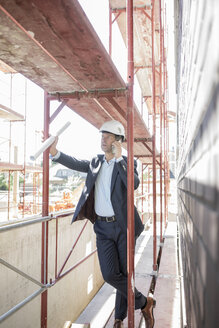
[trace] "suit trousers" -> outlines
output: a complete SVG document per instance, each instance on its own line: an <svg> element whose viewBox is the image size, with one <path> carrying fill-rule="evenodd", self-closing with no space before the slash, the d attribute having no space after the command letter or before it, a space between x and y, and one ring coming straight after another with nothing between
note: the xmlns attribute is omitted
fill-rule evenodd
<svg viewBox="0 0 219 328"><path fill-rule="evenodd" d="M127 316L127 247L127 235L120 227L117 221L112 222L108 222L96 220L94 226L94 230L96 234L96 237L98 256L101 270L104 280L116 289L115 314L115 318L122 320ZM145 305L146 301L146 297L135 288L135 309L141 308Z"/></svg>

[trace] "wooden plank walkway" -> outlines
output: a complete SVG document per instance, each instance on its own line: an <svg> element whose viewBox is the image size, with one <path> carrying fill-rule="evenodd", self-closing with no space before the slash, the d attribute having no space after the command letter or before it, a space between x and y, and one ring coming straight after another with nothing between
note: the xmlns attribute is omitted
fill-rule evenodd
<svg viewBox="0 0 219 328"><path fill-rule="evenodd" d="M155 328L161 328L165 327L172 328L181 328L181 307L180 303L181 297L180 284L180 280L178 268L177 243L177 226L176 222L169 222L165 234L165 239L161 257L161 260L154 294L154 298L156 299L156 308L154 309L155 323Z"/></svg>

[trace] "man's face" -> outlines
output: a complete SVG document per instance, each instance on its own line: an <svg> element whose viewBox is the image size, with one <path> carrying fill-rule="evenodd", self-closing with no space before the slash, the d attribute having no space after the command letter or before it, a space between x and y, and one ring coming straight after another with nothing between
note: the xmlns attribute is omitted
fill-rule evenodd
<svg viewBox="0 0 219 328"><path fill-rule="evenodd" d="M102 132L101 143L101 149L106 153L111 153L112 151L112 143L115 142L115 135L107 132Z"/></svg>

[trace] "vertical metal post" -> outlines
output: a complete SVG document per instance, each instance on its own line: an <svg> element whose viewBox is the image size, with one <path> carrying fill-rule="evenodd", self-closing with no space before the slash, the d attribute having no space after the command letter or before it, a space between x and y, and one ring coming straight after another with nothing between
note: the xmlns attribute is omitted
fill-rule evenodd
<svg viewBox="0 0 219 328"><path fill-rule="evenodd" d="M33 207L32 211L33 209L33 214L36 214L36 172L34 172L33 175Z"/></svg>
<svg viewBox="0 0 219 328"><path fill-rule="evenodd" d="M163 68L163 141L164 139L163 143L164 151L163 149L164 157L163 155L164 159L164 229L166 226L166 221L167 213L166 209L167 199L167 190L166 171L166 74L165 55L164 39L165 27L165 22L163 25L163 29L162 38L163 36L162 44L162 48Z"/></svg>
<svg viewBox="0 0 219 328"><path fill-rule="evenodd" d="M23 186L23 216L24 218L25 210L25 198L26 180L26 146L27 124L27 81L25 78L25 112L24 129L24 162L23 173L24 177Z"/></svg>
<svg viewBox="0 0 219 328"><path fill-rule="evenodd" d="M154 45L154 28L155 14L155 10L154 6L155 4L155 0L152 0L151 4L152 4L151 22L152 38L152 96L153 118L153 135L152 139L153 161L153 270L157 272L157 242L156 237L157 239L156 232L156 107L155 86L155 66Z"/></svg>
<svg viewBox="0 0 219 328"><path fill-rule="evenodd" d="M165 194L166 200L166 212L165 227L167 226L168 222L168 202L169 184L169 163L168 159L169 153L168 154L169 146L168 140L169 138L169 126L167 114L168 104L168 92L167 94L168 87L167 68L167 49L164 54L165 74L165 93L166 91L165 100L165 108L166 126L166 196ZM164 14L164 19L165 23L164 25L166 28L166 5L165 3ZM167 31L166 34L167 36Z"/></svg>
<svg viewBox="0 0 219 328"><path fill-rule="evenodd" d="M168 115L167 115L169 103L168 94L168 80L167 63L167 59L165 55L166 71L166 125L167 129L166 138L166 150L167 150L166 154L167 176L167 199L166 204L167 208L166 210L167 214L166 225L167 227L168 221L168 213L169 215L168 209L169 197L168 199L169 189L170 178L169 163L169 124ZM166 3L165 5L164 11L165 21L165 27L166 25L167 18L166 11ZM168 29L166 32L167 38L168 40Z"/></svg>
<svg viewBox="0 0 219 328"><path fill-rule="evenodd" d="M166 213L167 211L167 215L166 226L168 223L168 204L169 198L168 200L169 188L169 179L170 175L169 170L169 122L167 113L168 109L168 94L167 92L166 103L166 125L167 130L166 137L166 147L167 151L166 156L167 176L167 205L166 203L167 208ZM166 76L167 84L168 86L168 78L167 69L166 71Z"/></svg>
<svg viewBox="0 0 219 328"><path fill-rule="evenodd" d="M162 96L162 69L163 65L162 48L162 13L161 0L159 0L159 18L160 24L159 22L160 28L160 241L162 244L163 240L163 215L162 211L163 211L162 203L163 199L162 184L162 167L163 169L162 160L162 124L163 116L162 109L163 105Z"/></svg>
<svg viewBox="0 0 219 328"><path fill-rule="evenodd" d="M127 231L127 246L128 278L128 328L134 328L134 311L135 307L134 290L135 286L134 279L134 249L135 245L134 240L134 178L134 160L133 145L134 141L133 130L133 123L134 119L133 110L133 96L134 74L133 44L133 0L127 0L127 37L128 59L128 65L127 69L128 73L127 82L128 91L127 98L127 139L128 161L128 165L127 180L128 184L127 203L128 218Z"/></svg>
<svg viewBox="0 0 219 328"><path fill-rule="evenodd" d="M166 91L167 87L166 74L166 59L165 48L164 50L164 84L165 90L164 88L165 93L164 110L164 136L165 134L164 145L165 152L164 161L164 169L165 167L164 173L165 183L164 202L165 210L164 225L166 228L167 222L167 218L168 214L167 211L167 194L168 190L167 185L167 142L166 144L167 138L167 116L166 97Z"/></svg>
<svg viewBox="0 0 219 328"><path fill-rule="evenodd" d="M165 63L164 65L164 105L163 110L164 118L163 122L164 130L164 225L165 227L166 219L166 141L166 117L165 112L166 114L165 105L165 90L166 86L165 79Z"/></svg>
<svg viewBox="0 0 219 328"><path fill-rule="evenodd" d="M141 205L142 213L141 218L143 223L143 211L144 205L143 207L144 203L144 197L143 199L144 188L144 183L143 185L144 181L144 171L143 173L144 169L144 165L142 162L142 175L141 179L142 183L142 188L141 192L142 196L141 201Z"/></svg>
<svg viewBox="0 0 219 328"><path fill-rule="evenodd" d="M57 271L58 255L58 223L59 221L57 217L56 219L56 239L55 246L56 244L55 249L55 277L57 280Z"/></svg>
<svg viewBox="0 0 219 328"><path fill-rule="evenodd" d="M40 195L39 191L40 185L40 177L39 173L37 174L38 180L38 186L37 191L38 189L37 197L38 195L37 200L37 211L38 213L38 209L40 204Z"/></svg>
<svg viewBox="0 0 219 328"><path fill-rule="evenodd" d="M109 54L111 57L112 53L112 11L111 6L109 1Z"/></svg>
<svg viewBox="0 0 219 328"><path fill-rule="evenodd" d="M141 179L142 183L142 193L141 191L142 195L141 202L142 213L141 218L143 223L143 210L144 200L143 196L144 188L144 164L142 163L141 167L142 171L142 175ZM143 119L143 97L141 92L141 115Z"/></svg>
<svg viewBox="0 0 219 328"><path fill-rule="evenodd" d="M148 115L147 114L148 123L148 127L150 133L150 115L149 111L147 111Z"/></svg>
<svg viewBox="0 0 219 328"><path fill-rule="evenodd" d="M150 203L150 168L148 165L148 213L150 213L150 206L151 208Z"/></svg>
<svg viewBox="0 0 219 328"><path fill-rule="evenodd" d="M12 128L12 123L10 120L9 125L9 164L11 161L11 150L12 140L11 142L12 130L11 132ZM13 73L11 73L10 84L10 110L12 107L12 95L13 89L12 85L13 79L12 81L13 77Z"/></svg>
<svg viewBox="0 0 219 328"><path fill-rule="evenodd" d="M11 178L11 170L9 170L8 173L8 211L7 218L9 221L10 217L10 194L11 182L10 184L11 180L10 182Z"/></svg>
<svg viewBox="0 0 219 328"><path fill-rule="evenodd" d="M41 281L44 285L48 283L48 221L42 223L42 239L41 262ZM42 216L48 216L49 210L48 211L49 197L49 148L43 154L43 189L42 212ZM45 91L44 96L44 139L46 140L49 135L49 126L50 106L50 102L47 94ZM46 289L41 295L41 328L47 328L47 298L48 294Z"/></svg>
<svg viewBox="0 0 219 328"><path fill-rule="evenodd" d="M17 213L17 208L19 192L18 190L19 188L19 171L14 171L13 174L13 207L14 213L18 214ZM16 146L14 146L14 163L17 164L18 162L18 147Z"/></svg>

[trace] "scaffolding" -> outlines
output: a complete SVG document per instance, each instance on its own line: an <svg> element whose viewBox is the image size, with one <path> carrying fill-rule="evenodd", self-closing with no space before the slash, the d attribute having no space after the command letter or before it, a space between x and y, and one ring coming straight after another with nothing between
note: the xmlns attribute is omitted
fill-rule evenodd
<svg viewBox="0 0 219 328"><path fill-rule="evenodd" d="M31 165L27 164L26 157L26 97L27 89L25 80L24 100L25 98L25 114L22 115L11 109L12 105L13 87L13 77L16 72L3 62L0 62L0 70L5 74L10 74L10 93L9 98L10 108L4 105L0 104L0 119L2 119L2 126L7 123L9 132L7 137L5 137L6 134L0 136L3 141L1 144L5 146L3 152L3 160L0 161L0 172L6 173L8 177L7 182L8 187L7 196L7 207L1 206L1 211L7 212L6 216L8 221L12 218L23 218L28 215L34 215L41 212L40 205L41 205L39 192L40 182L40 175L42 175L42 169L39 164ZM13 132L16 128L17 124L22 124L23 144L23 161L19 164L18 146L14 145L12 136ZM26 183L26 174L30 172L33 176L33 194L32 201L26 202L25 200L27 192ZM23 182L22 185L22 190L19 191L19 177L22 177ZM11 186L13 183L13 191L11 196ZM5 132L3 129L1 133Z"/></svg>
<svg viewBox="0 0 219 328"><path fill-rule="evenodd" d="M142 174L141 195L137 196L141 199L142 219L144 212L144 200L148 201L148 208L150 208L150 194L152 195L153 249L153 277L150 290L153 294L155 286L159 259L159 253L162 247L164 231L168 222L169 164L168 165L169 137L168 80L165 41L166 34L165 27L165 9L162 1L155 0L140 6L137 1L127 0L127 8L124 2L111 0L109 4L109 55L112 51L112 25L116 20L125 40L128 52L127 67L127 80L125 84L121 78L108 54L106 53L77 1L68 4L71 9L71 20L67 22L76 36L72 43L80 39L87 51L85 63L87 59L87 78L78 59L81 55L80 50L71 67L67 68L66 62L55 58L56 54L48 42L48 48L42 39L43 35L34 38L27 30L23 21L27 8L21 6L23 18L16 17L16 4L12 9L6 5L0 7L1 15L9 20L9 24L16 25L16 32L24 38L28 48L30 44L34 48L33 55L33 61L28 65L33 65L35 55L40 53L45 62L52 62L56 69L56 74L60 74L60 80L64 81L67 88L61 88L55 83L53 77L51 85L45 81L43 72L37 76L38 82L45 89L44 104L44 139L48 138L50 133L49 128L51 123L66 105L74 110L97 128L108 118L118 119L124 124L127 132L127 139L124 144L128 154L128 219L128 328L134 328L134 291L132 287L134 274L134 228L133 224L134 206L134 187L133 183L134 157L140 160L142 164ZM49 211L49 149L43 152L43 185L42 208L42 258L40 289L36 295L41 294L41 327L47 327L48 307L48 288L53 286L61 277L68 273L62 274L63 269L74 248L72 248L58 274L56 269L56 281L48 283L48 227L50 218ZM135 74L138 78L139 83L142 88L141 113L137 108L134 102L133 91ZM157 213L158 193L160 197L160 244L157 246ZM151 134L143 118L145 103L148 109L148 121L152 121ZM99 64L92 65L88 57L93 58L94 54L101 59L102 69L99 73ZM137 61L139 46L147 50L142 63ZM61 103L51 116L50 112L50 102L57 99ZM49 9L35 0L35 5L43 11L45 15L50 15ZM138 31L140 37L138 50L134 53L134 37ZM13 50L11 58L4 58L13 68ZM53 2L53 9L62 12L63 8L57 2L57 9ZM37 31L36 21L34 16L31 28ZM60 26L53 21L53 26L59 34ZM157 120L159 120L159 138L157 138ZM18 63L16 68L22 72L22 68ZM50 74L54 73L53 68L48 68ZM101 74L106 76L104 81L100 78ZM32 78L31 73L26 73L27 77ZM65 40L65 46L69 46L68 41ZM160 143L160 150L155 146ZM134 30L134 22L138 30ZM146 29L140 31L139 26ZM113 21L112 17L113 13L115 17ZM43 63L41 69L45 68ZM142 38L146 34L146 39Z"/></svg>

